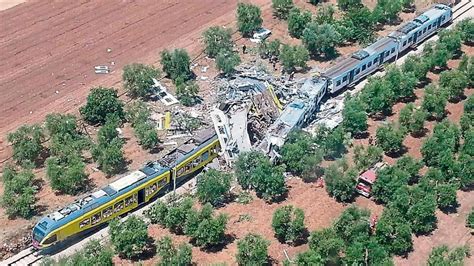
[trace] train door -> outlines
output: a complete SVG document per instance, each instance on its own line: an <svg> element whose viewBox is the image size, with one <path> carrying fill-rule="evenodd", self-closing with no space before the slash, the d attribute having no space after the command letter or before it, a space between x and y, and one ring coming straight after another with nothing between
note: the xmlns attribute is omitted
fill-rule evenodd
<svg viewBox="0 0 474 266"><path fill-rule="evenodd" d="M351 84L353 82L354 78L354 72L355 70L354 69L350 71L349 74L349 80L348 84Z"/></svg>
<svg viewBox="0 0 474 266"><path fill-rule="evenodd" d="M138 205L139 205L145 202L145 188L138 191Z"/></svg>
<svg viewBox="0 0 474 266"><path fill-rule="evenodd" d="M437 28L438 30L441 26L441 17L439 17L436 23L437 24Z"/></svg>
<svg viewBox="0 0 474 266"><path fill-rule="evenodd" d="M379 62L379 66L382 66L384 62L385 51L384 53L383 51L380 55Z"/></svg>
<svg viewBox="0 0 474 266"><path fill-rule="evenodd" d="M414 46L417 42L418 32L415 32L413 36L413 44Z"/></svg>

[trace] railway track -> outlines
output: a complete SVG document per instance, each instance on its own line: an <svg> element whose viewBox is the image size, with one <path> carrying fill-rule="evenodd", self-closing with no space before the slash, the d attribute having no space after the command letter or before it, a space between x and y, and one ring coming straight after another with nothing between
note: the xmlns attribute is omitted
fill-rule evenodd
<svg viewBox="0 0 474 266"><path fill-rule="evenodd" d="M44 256L38 253L40 252L35 250L31 247L29 248L24 250L12 257L0 263L0 265L4 266L23 266L32 265L40 261L43 257Z"/></svg>
<svg viewBox="0 0 474 266"><path fill-rule="evenodd" d="M453 21L458 19L459 17L463 15L469 11L474 7L474 3L471 1L467 1L467 2L461 5L456 6L456 9L453 9L453 15L454 13L453 20Z"/></svg>

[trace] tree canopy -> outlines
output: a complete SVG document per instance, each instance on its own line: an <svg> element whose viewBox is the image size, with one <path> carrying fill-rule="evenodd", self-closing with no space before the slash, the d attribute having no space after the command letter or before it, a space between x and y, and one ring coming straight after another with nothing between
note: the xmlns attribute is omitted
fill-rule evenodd
<svg viewBox="0 0 474 266"><path fill-rule="evenodd" d="M235 71L235 67L237 67L241 62L241 60L239 54L232 51L227 51L224 50L220 51L216 58L216 63L218 70L219 70L225 74L229 74Z"/></svg>
<svg viewBox="0 0 474 266"><path fill-rule="evenodd" d="M109 229L111 241L116 251L122 256L129 259L134 258L142 253L146 247L148 243L148 238L149 238L146 224L141 218L132 215L122 222L116 219L111 222L109 226Z"/></svg>
<svg viewBox="0 0 474 266"><path fill-rule="evenodd" d="M226 196L229 192L231 184L232 175L227 173L221 172L213 169L212 168L199 177L197 184L197 197L201 203L210 203L215 206L222 204Z"/></svg>
<svg viewBox="0 0 474 266"><path fill-rule="evenodd" d="M302 209L296 208L290 205L280 207L274 212L272 220L272 227L274 231L276 236L280 241L294 244L303 237L304 232L305 228L304 221L304 213Z"/></svg>
<svg viewBox="0 0 474 266"><path fill-rule="evenodd" d="M233 46L233 42L231 36L231 31L222 27L214 26L207 29L203 34L205 45L205 52L209 57L214 58L221 52L227 52L231 51Z"/></svg>
<svg viewBox="0 0 474 266"><path fill-rule="evenodd" d="M302 39L303 43L308 50L312 55L323 55L327 58L333 58L337 53L335 47L342 42L342 38L340 34L332 24L325 23L321 25L315 22L310 22L302 32Z"/></svg>
<svg viewBox="0 0 474 266"><path fill-rule="evenodd" d="M254 234L248 234L242 239L237 241L237 249L238 249L236 257L237 263L240 265L263 265L267 263L268 257L268 251L269 241L265 240L262 236Z"/></svg>
<svg viewBox="0 0 474 266"><path fill-rule="evenodd" d="M180 266L187 266L192 265L192 250L190 245L184 243L179 245L177 248L173 245L172 240L169 236L165 236L158 240L156 245L157 247L157 252L161 259L158 265L161 266L175 265Z"/></svg>
<svg viewBox="0 0 474 266"><path fill-rule="evenodd" d="M112 115L120 119L125 119L124 105L120 99L118 98L117 91L112 88L98 87L92 89L87 98L87 103L80 108L80 112L85 121L92 124L102 124L106 121L106 117Z"/></svg>
<svg viewBox="0 0 474 266"><path fill-rule="evenodd" d="M387 125L378 127L376 131L376 139L377 145L383 149L387 154L393 154L398 153L403 149L404 132L393 124L389 124Z"/></svg>
<svg viewBox="0 0 474 266"><path fill-rule="evenodd" d="M307 49L303 46L298 45L292 46L284 44L281 49L280 53L279 58L282 64L284 70L288 73L290 73L296 69L296 67L302 68L306 68L306 63L309 59L309 53Z"/></svg>
<svg viewBox="0 0 474 266"><path fill-rule="evenodd" d="M3 170L2 178L4 189L3 194L0 199L0 205L5 208L7 216L10 218L20 217L28 219L34 215L36 196L35 198L36 190L33 185L34 174L30 168L23 169L19 171L8 165Z"/></svg>
<svg viewBox="0 0 474 266"><path fill-rule="evenodd" d="M153 78L159 79L160 73L155 67L142 64L133 63L135 64L126 65L123 69L122 79L124 87L127 91L130 96L134 97L147 98L152 92L154 83Z"/></svg>
<svg viewBox="0 0 474 266"><path fill-rule="evenodd" d="M325 169L324 177L326 190L331 196L335 198L339 201L351 201L355 196L355 188L356 184L357 172L353 169L349 169L346 163L342 161L337 161L339 162L334 163Z"/></svg>
<svg viewBox="0 0 474 266"><path fill-rule="evenodd" d="M367 122L368 117L365 111L365 107L363 103L360 98L356 97L353 98L347 95L344 101L344 106L342 112L343 121L342 122L342 126L346 132L350 132L353 135L358 135L366 131L368 127Z"/></svg>
<svg viewBox="0 0 474 266"><path fill-rule="evenodd" d="M44 148L42 144L44 137L43 129L38 125L23 125L14 132L9 133L7 137L8 141L12 144L13 150L13 157L17 162L21 164L29 162L34 162L40 155Z"/></svg>
<svg viewBox="0 0 474 266"><path fill-rule="evenodd" d="M261 27L263 21L261 17L261 11L259 7L255 5L246 3L238 3L237 10L237 25L238 29L242 34L244 36L250 36L253 32Z"/></svg>
<svg viewBox="0 0 474 266"><path fill-rule="evenodd" d="M294 38L299 38L302 36L303 32L307 25L311 22L312 16L311 12L310 12L306 10L302 11L298 8L293 8L290 12L288 18L288 30L291 36L296 37Z"/></svg>
<svg viewBox="0 0 474 266"><path fill-rule="evenodd" d="M165 49L165 50L161 52L161 63L164 71L170 79L171 78L175 83L179 79L185 81L189 80L192 76L192 73L190 69L190 58L186 50L182 49L176 49L169 51Z"/></svg>
<svg viewBox="0 0 474 266"><path fill-rule="evenodd" d="M290 12L290 11L294 6L293 0L272 0L272 4L273 14L277 17L281 19L287 19Z"/></svg>

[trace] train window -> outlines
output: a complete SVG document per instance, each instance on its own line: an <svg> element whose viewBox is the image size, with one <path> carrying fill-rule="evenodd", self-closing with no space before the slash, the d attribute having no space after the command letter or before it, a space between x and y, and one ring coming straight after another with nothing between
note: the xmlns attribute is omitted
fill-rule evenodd
<svg viewBox="0 0 474 266"><path fill-rule="evenodd" d="M409 43L411 43L413 39L413 37L410 37L408 40Z"/></svg>
<svg viewBox="0 0 474 266"><path fill-rule="evenodd" d="M185 167L181 167L181 168L177 170L177 176L181 176L185 171Z"/></svg>
<svg viewBox="0 0 474 266"><path fill-rule="evenodd" d="M376 57L373 61L374 66L376 64L378 59Z"/></svg>
<svg viewBox="0 0 474 266"><path fill-rule="evenodd" d="M90 224L90 218L88 218L84 220L80 223L80 228L84 228L82 227L86 226Z"/></svg>
<svg viewBox="0 0 474 266"><path fill-rule="evenodd" d="M360 73L360 69L358 69L355 71L355 75L358 75Z"/></svg>
<svg viewBox="0 0 474 266"><path fill-rule="evenodd" d="M404 41L403 44L403 46L406 46L407 42L408 41Z"/></svg>
<svg viewBox="0 0 474 266"><path fill-rule="evenodd" d="M124 204L123 201L121 201L117 203L114 205L114 211L115 213L119 212L124 208Z"/></svg>
<svg viewBox="0 0 474 266"><path fill-rule="evenodd" d="M427 29L428 28L424 28L423 33L426 33Z"/></svg>
<svg viewBox="0 0 474 266"><path fill-rule="evenodd" d="M57 236L56 234L52 236L47 239L42 243L46 245L53 243L57 241Z"/></svg>
<svg viewBox="0 0 474 266"><path fill-rule="evenodd" d="M134 200L133 196L131 196L125 199L125 207L127 207L133 204Z"/></svg>
<svg viewBox="0 0 474 266"><path fill-rule="evenodd" d="M395 52L395 48L392 48L391 51L391 53L394 53Z"/></svg>
<svg viewBox="0 0 474 266"><path fill-rule="evenodd" d="M345 82L347 81L347 76L344 76L342 81Z"/></svg>
<svg viewBox="0 0 474 266"><path fill-rule="evenodd" d="M385 57L387 57L390 53L390 51L386 51L385 53Z"/></svg>
<svg viewBox="0 0 474 266"><path fill-rule="evenodd" d="M431 30L432 26L432 25L431 23L428 27L428 30Z"/></svg>
<svg viewBox="0 0 474 266"><path fill-rule="evenodd" d="M441 20L444 21L445 17L446 16L441 16Z"/></svg>
<svg viewBox="0 0 474 266"><path fill-rule="evenodd" d="M92 225L97 224L99 221L100 223L101 218L101 214L100 212L96 214L95 214L91 217Z"/></svg>
<svg viewBox="0 0 474 266"><path fill-rule="evenodd" d="M365 71L366 70L366 66L365 63L362 67L362 71Z"/></svg>
<svg viewBox="0 0 474 266"><path fill-rule="evenodd" d="M168 179L164 178L158 181L158 185L160 188L166 185L167 184L167 180Z"/></svg>
<svg viewBox="0 0 474 266"><path fill-rule="evenodd" d="M372 62L369 62L367 65L368 69L369 68L372 66Z"/></svg>
<svg viewBox="0 0 474 266"><path fill-rule="evenodd" d="M336 83L336 86L340 86L341 82L339 79Z"/></svg>
<svg viewBox="0 0 474 266"><path fill-rule="evenodd" d="M207 151L205 152L201 155L201 159L202 161L206 161L209 157L209 152Z"/></svg>
<svg viewBox="0 0 474 266"><path fill-rule="evenodd" d="M106 218L112 215L113 211L113 209L111 205L110 207L108 207L102 211L104 219L105 218Z"/></svg>

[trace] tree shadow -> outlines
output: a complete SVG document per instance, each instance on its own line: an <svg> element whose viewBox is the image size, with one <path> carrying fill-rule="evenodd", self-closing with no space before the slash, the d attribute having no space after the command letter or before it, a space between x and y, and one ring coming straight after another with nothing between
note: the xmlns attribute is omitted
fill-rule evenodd
<svg viewBox="0 0 474 266"><path fill-rule="evenodd" d="M457 206L451 206L443 208L440 208L441 211L446 214L450 214L457 213L457 209L459 206L458 202L456 205Z"/></svg>
<svg viewBox="0 0 474 266"><path fill-rule="evenodd" d="M154 240L152 237L148 237L146 245L143 251L139 254L131 258L132 261L138 261L147 260L152 258L157 254L156 249L156 245Z"/></svg>
<svg viewBox="0 0 474 266"><path fill-rule="evenodd" d="M48 206L44 204L38 204L37 206L36 204L33 212L33 215L41 215L47 211L48 210Z"/></svg>
<svg viewBox="0 0 474 266"><path fill-rule="evenodd" d="M354 138L359 140L368 138L370 135L371 134L367 131L364 131L366 132L355 134L354 133Z"/></svg>
<svg viewBox="0 0 474 266"><path fill-rule="evenodd" d="M228 245L234 242L236 238L237 237L233 234L225 234L225 235L222 242L219 244L205 247L201 247L201 251L203 251L209 253L217 253L221 251ZM196 245L196 244L193 239L192 241L191 239L191 245L192 243L195 247Z"/></svg>
<svg viewBox="0 0 474 266"><path fill-rule="evenodd" d="M402 145L401 149L399 151L393 152L387 152L385 153L388 157L396 159L396 158L400 158L402 156L406 153L408 152L408 150L406 146Z"/></svg>
<svg viewBox="0 0 474 266"><path fill-rule="evenodd" d="M418 97L414 94L409 96L399 98L398 102L405 103L410 103L415 102L415 101Z"/></svg>
<svg viewBox="0 0 474 266"><path fill-rule="evenodd" d="M43 148L45 149L42 149L39 155L34 161L34 165L36 168L40 168L45 166L45 163L47 159L51 156L50 150L47 148Z"/></svg>
<svg viewBox="0 0 474 266"><path fill-rule="evenodd" d="M455 104L461 102L461 101L466 99L467 98L465 94L463 92L462 94L456 97L455 97L448 99L449 102Z"/></svg>
<svg viewBox="0 0 474 266"><path fill-rule="evenodd" d="M411 136L415 138L421 138L425 136L426 136L429 131L425 126L420 132L414 132L410 133Z"/></svg>

